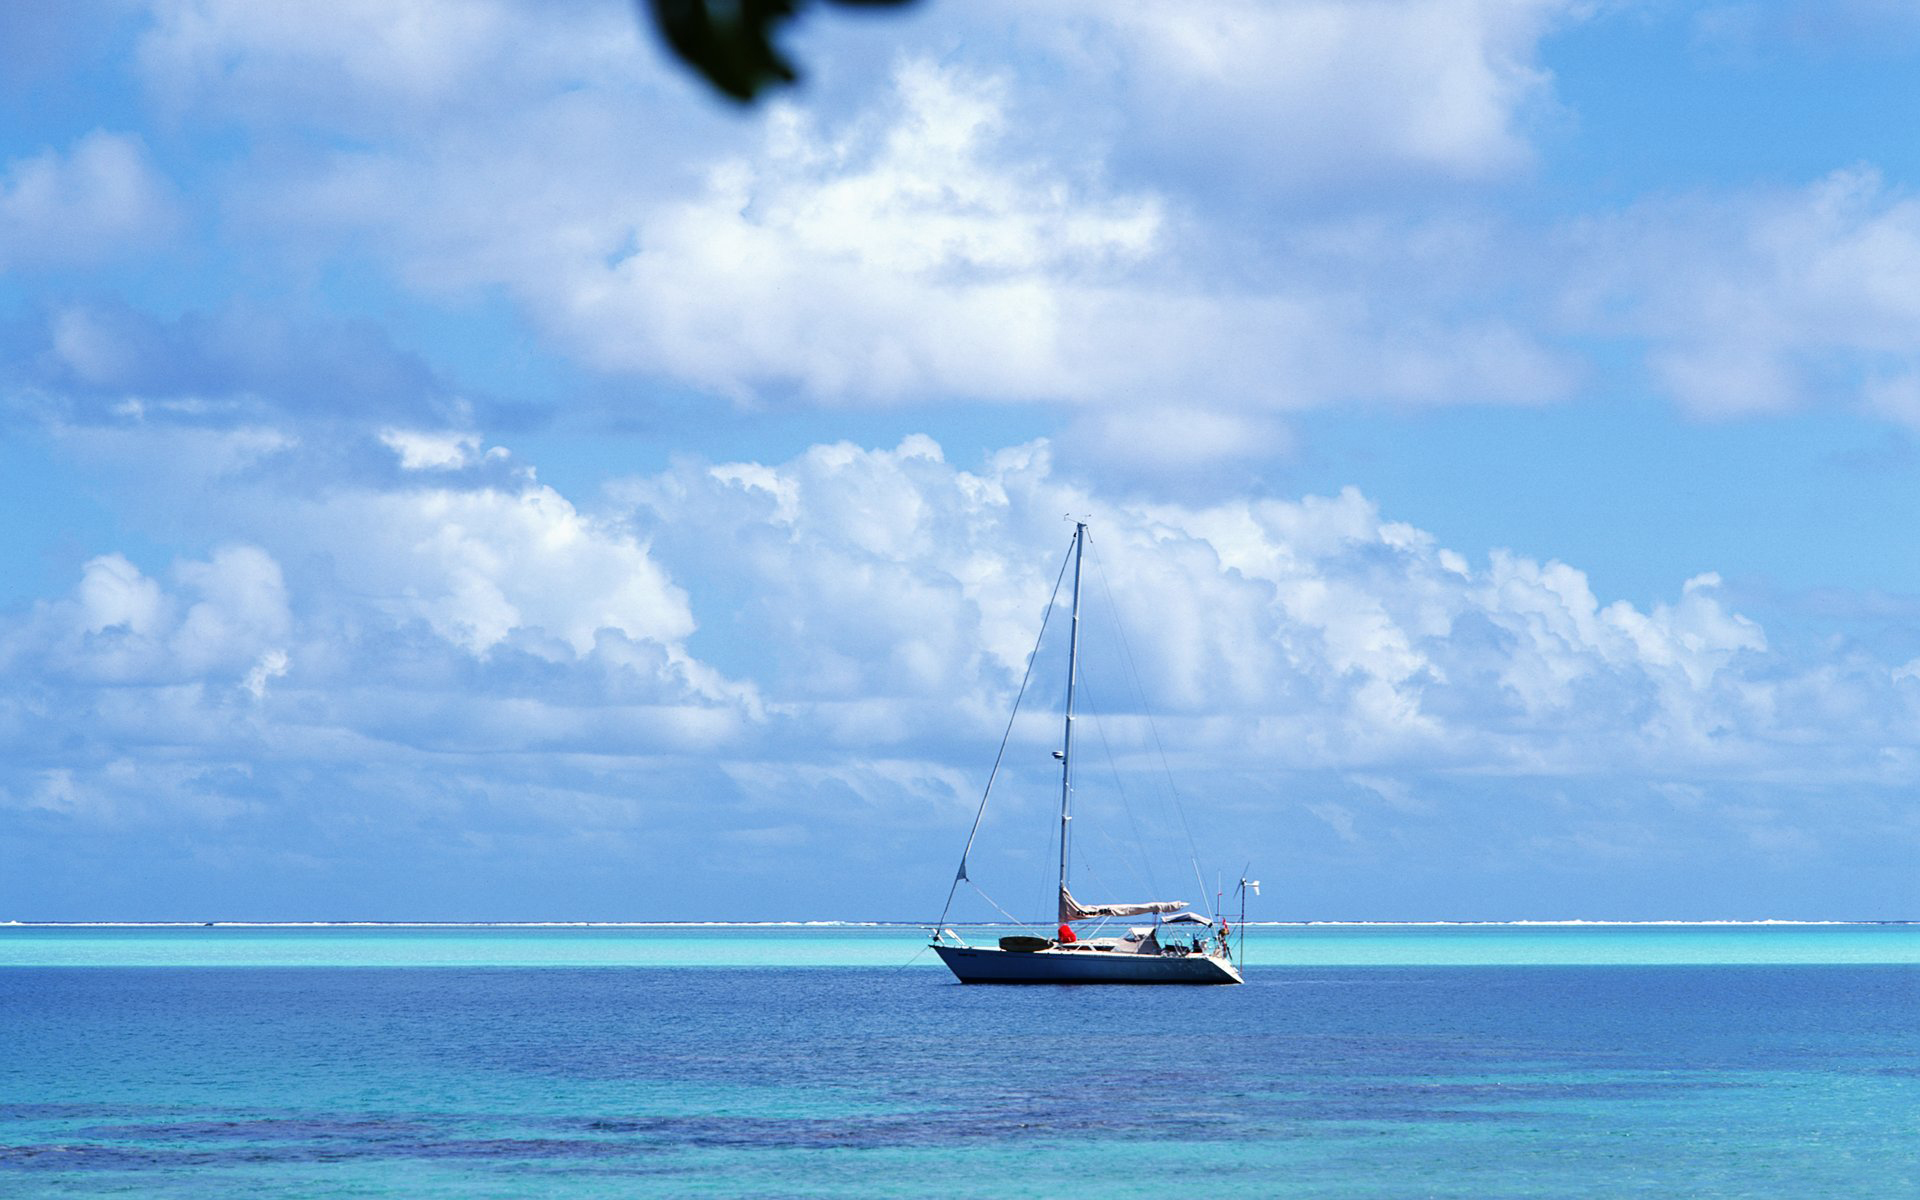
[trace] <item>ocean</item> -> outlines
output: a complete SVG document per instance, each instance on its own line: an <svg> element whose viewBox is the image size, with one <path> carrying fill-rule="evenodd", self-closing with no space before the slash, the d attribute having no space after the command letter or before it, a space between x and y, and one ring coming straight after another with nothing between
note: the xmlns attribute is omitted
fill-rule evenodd
<svg viewBox="0 0 1920 1200"><path fill-rule="evenodd" d="M962 988L922 948L922 930L876 926L0 927L0 1196L574 1197L669 1196L1883 1197L1920 1195L1920 925L1624 926L1253 926L1244 988Z"/></svg>

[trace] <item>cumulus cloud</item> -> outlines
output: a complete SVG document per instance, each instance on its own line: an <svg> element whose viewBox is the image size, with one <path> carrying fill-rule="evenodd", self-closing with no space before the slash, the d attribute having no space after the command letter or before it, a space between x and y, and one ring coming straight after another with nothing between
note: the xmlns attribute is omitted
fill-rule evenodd
<svg viewBox="0 0 1920 1200"><path fill-rule="evenodd" d="M1124 652L1109 643L1089 659L1125 722L1141 715L1121 673L1123 658L1138 667L1153 709L1176 727L1173 742L1216 763L1367 772L1387 766L1580 776L1622 769L1735 775L1811 769L1792 694L1822 685L1778 659L1759 624L1729 607L1717 576L1700 575L1651 608L1600 599L1577 567L1495 551L1478 565L1414 527L1387 520L1357 491L1299 501L1231 500L1204 507L1127 502L1088 493L1054 474L1044 445L1002 451L977 472L957 469L918 437L888 451L821 446L788 463L690 466L621 488L638 527L659 530L654 548L680 577L704 579L734 601L730 627L748 644L773 647L762 684L771 707L817 727L837 746L893 745L968 723L976 739L989 732L1021 670L1067 534L1058 513L1094 512L1101 602L1134 634ZM1884 738L1905 745L1914 737L1885 669L1847 668L1829 683L1884 694L1884 720L1841 734L1815 756L1826 768L1878 775Z"/></svg>
<svg viewBox="0 0 1920 1200"><path fill-rule="evenodd" d="M1920 688L1913 666L1783 650L1704 573L1646 607L1604 597L1576 566L1503 552L1459 554L1353 491L1296 500L1230 498L1199 506L1129 500L1061 476L1044 442L1006 448L963 468L918 435L889 448L820 444L785 462L683 463L618 485L604 508L588 511L550 486L474 463L293 496L273 490L273 474L205 479L244 538L157 570L110 552L87 561L67 594L0 619L0 804L47 828L218 827L276 844L361 847L371 828L425 847L449 827L477 830L490 861L562 853L636 855L651 838L680 861L731 878L778 878L798 850L910 893L972 804L1063 560L1070 512L1092 517L1082 669L1088 753L1131 781L1157 770L1147 718L1184 783L1198 780L1208 815L1326 841L1333 857L1374 855L1408 822L1473 854L1537 854L1579 862L1645 862L1661 852L1647 832L1677 801L1625 802L1621 791L1687 798L1689 828L1750 827L1760 845L1827 845L1834 821L1794 816L1779 787L1909 788L1920 774ZM1046 803L1058 692L1057 627L1008 765L1013 820ZM459 437L426 440L471 455Z"/></svg>
<svg viewBox="0 0 1920 1200"><path fill-rule="evenodd" d="M232 545L216 549L208 559L179 561L171 571L176 587L168 589L120 554L105 554L86 562L72 598L44 603L0 642L0 657L54 677L99 684L172 684L234 681L265 656L283 654L291 623L284 579L278 563L258 546Z"/></svg>
<svg viewBox="0 0 1920 1200"><path fill-rule="evenodd" d="M1109 336L1080 322L1103 281L1160 247L1161 214L1152 197L1090 195L1072 180L994 161L994 142L1006 119L1000 87L916 63L898 74L898 106L883 122L829 137L792 109L775 119L760 157L717 168L700 200L659 210L639 222L634 250L607 268L568 281L576 330L591 352L613 365L668 370L724 390L749 393L755 383L793 381L818 399L890 400L941 391L1010 398L1083 394L1072 338Z"/></svg>
<svg viewBox="0 0 1920 1200"><path fill-rule="evenodd" d="M763 764L917 752L932 762L972 749L1002 721L1066 544L1061 512L1092 513L1102 637L1088 643L1088 686L1104 694L1118 732L1152 712L1171 724L1180 753L1227 765L1378 773L1390 767L1579 775L1616 770L1626 752L1647 771L1749 774L1801 769L1891 770L1880 749L1912 740L1894 696L1912 672L1848 667L1825 679L1781 661L1757 623L1728 607L1716 576L1700 575L1651 608L1600 599L1577 568L1496 551L1478 565L1414 527L1388 520L1359 492L1296 501L1232 499L1201 507L1127 501L1087 491L1055 473L1045 444L1004 449L972 471L947 463L938 444L918 436L886 451L825 444L785 463L686 464L617 488L618 514L591 514L532 479L359 487L294 501L251 490L240 525L262 543L231 545L154 577L113 553L88 562L70 598L40 604L4 641L13 674L83 690L127 684L166 691L190 725L222 705L298 703L364 738L434 742L457 722L524 745L724 746ZM1862 727L1855 700L1818 753L1804 749L1808 693L1885 698L1882 719ZM636 739L619 724L642 711L657 733Z"/></svg>
<svg viewBox="0 0 1920 1200"><path fill-rule="evenodd" d="M581 513L556 492L525 479L503 486L475 476L462 487L344 488L327 497L293 499L217 477L202 482L251 510L233 523L273 545L231 544L152 576L118 553L87 561L70 597L42 602L0 631L0 658L14 682L0 702L0 731L16 750L60 741L47 730L74 720L85 744L176 742L211 751L245 745L266 759L378 744L692 750L729 736L760 715L751 685L734 683L689 653L685 643L695 626L686 595L632 535Z"/></svg>
<svg viewBox="0 0 1920 1200"><path fill-rule="evenodd" d="M308 545L326 550L338 581L399 619L421 619L439 635L479 656L518 631L537 632L560 642L575 654L589 654L603 630L665 645L679 644L695 627L687 600L637 540L599 526L551 488L533 484L521 489L437 489L343 494L283 515L298 523Z"/></svg>
<svg viewBox="0 0 1920 1200"><path fill-rule="evenodd" d="M134 135L97 130L78 139L64 152L51 149L0 166L0 270L98 263L128 251L154 247L174 229L180 217L172 188L155 168L140 138Z"/></svg>

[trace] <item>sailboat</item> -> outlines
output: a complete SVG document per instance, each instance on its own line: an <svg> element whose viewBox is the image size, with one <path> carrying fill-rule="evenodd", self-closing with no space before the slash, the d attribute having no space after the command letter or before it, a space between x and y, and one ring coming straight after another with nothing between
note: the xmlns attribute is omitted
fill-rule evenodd
<svg viewBox="0 0 1920 1200"><path fill-rule="evenodd" d="M1053 753L1061 768L1057 936L1009 935L992 946L972 946L945 923L960 883L968 881L968 861L986 804L984 795L939 923L934 926L930 945L961 983L1046 984L1237 984L1244 981L1232 955L1227 925L1192 910L1184 900L1084 904L1069 889L1069 835L1073 794L1074 691L1078 671L1082 565L1087 535L1087 523L1076 520L1070 551L1073 581L1066 688L1065 723L1061 749ZM1080 938L1071 927L1078 921L1152 916L1152 923L1129 927L1123 936ZM997 759L986 788L989 796L999 764Z"/></svg>

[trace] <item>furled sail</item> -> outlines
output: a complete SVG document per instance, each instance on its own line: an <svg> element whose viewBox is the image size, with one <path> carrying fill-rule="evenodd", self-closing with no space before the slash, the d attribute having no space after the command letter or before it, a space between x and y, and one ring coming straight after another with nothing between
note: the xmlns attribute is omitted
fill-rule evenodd
<svg viewBox="0 0 1920 1200"><path fill-rule="evenodd" d="M1156 901L1142 903L1083 905L1076 901L1067 888L1061 887L1059 895L1059 919L1062 923L1099 917L1125 917L1150 914L1175 912L1186 907L1186 901Z"/></svg>

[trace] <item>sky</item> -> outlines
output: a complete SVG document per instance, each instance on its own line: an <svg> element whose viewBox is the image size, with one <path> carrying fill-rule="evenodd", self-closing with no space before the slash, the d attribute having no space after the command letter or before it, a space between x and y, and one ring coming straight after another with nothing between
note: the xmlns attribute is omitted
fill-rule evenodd
<svg viewBox="0 0 1920 1200"><path fill-rule="evenodd" d="M1920 10L1894 0L1183 0L930 0L901 11L812 10L785 39L803 83L751 109L721 101L664 54L628 0L28 0L0 12L0 920L933 919L945 896L1078 517L1091 526L1074 868L1081 899L1189 898L1249 869L1266 884L1249 915L1279 920L1920 918L1920 142ZM1050 623L984 824L967 917L1045 917L1053 878L1062 625Z"/></svg>

